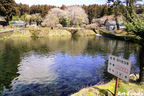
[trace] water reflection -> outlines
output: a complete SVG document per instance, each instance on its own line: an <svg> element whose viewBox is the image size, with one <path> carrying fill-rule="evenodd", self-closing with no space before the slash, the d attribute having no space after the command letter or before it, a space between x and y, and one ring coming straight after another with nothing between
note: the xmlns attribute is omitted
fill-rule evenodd
<svg viewBox="0 0 144 96"><path fill-rule="evenodd" d="M9 95L16 96L22 95L25 96L29 95L33 96L37 95L52 96L66 96L73 93L77 91L81 88L85 86L94 85L98 83L103 76L103 72L106 67L107 63L108 55L111 54L122 57L128 59L132 61L132 66L134 73L139 71L137 64L138 60L136 59L137 55L137 50L136 46L132 43L101 37L97 37L93 36L91 37L58 37L42 38L34 39L30 38L20 39L9 39L5 41L0 41L0 92L5 96Z"/></svg>

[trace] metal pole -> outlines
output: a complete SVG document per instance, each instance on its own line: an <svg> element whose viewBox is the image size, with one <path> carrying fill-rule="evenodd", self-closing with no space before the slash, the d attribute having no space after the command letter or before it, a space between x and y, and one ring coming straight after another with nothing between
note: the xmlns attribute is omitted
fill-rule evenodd
<svg viewBox="0 0 144 96"><path fill-rule="evenodd" d="M115 88L115 92L114 96L118 95L117 94L117 91L119 78L117 77L116 76L116 81Z"/></svg>

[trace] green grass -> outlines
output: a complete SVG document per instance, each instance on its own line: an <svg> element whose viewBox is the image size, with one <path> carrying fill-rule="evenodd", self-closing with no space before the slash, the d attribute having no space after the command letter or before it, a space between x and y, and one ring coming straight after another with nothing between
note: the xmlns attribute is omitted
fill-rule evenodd
<svg viewBox="0 0 144 96"><path fill-rule="evenodd" d="M115 80L112 80L108 83L103 85L90 87L81 89L80 91L76 93L71 95L72 96L103 96L108 94L108 92L110 96L113 96L114 95L115 87ZM144 94L144 84L140 84L136 83L137 82L133 79L134 80L129 80L133 82L125 82L121 80L119 80L118 90L117 91L117 96L118 94L122 96L126 96L128 95L123 95L125 94L129 94L128 96L131 96L133 94L141 94L141 96L143 96Z"/></svg>
<svg viewBox="0 0 144 96"><path fill-rule="evenodd" d="M101 35L112 38L123 40L130 41L134 41L138 39L135 37L135 35L125 35L126 31L124 34L116 34L113 32L114 33L110 33L106 31L104 31L100 29L99 31L101 32Z"/></svg>
<svg viewBox="0 0 144 96"><path fill-rule="evenodd" d="M58 29L54 28L52 31L51 28L43 27L44 28L39 27L41 28L36 29L38 28L24 28L24 30L28 30L28 32L22 33L24 32L19 32L19 29L14 31L14 33L10 36L8 38L12 37L13 38L19 38L34 37L38 37L42 38L49 37L61 37L68 36L72 36L71 32L70 32L65 29ZM88 30L80 29L76 29L80 31L76 34L74 35L79 36L89 36L87 35L91 36L95 36L95 34L93 30Z"/></svg>

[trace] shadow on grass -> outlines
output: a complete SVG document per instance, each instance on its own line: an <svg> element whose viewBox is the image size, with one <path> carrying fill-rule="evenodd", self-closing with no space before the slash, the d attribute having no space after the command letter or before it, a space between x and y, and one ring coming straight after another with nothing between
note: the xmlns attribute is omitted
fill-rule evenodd
<svg viewBox="0 0 144 96"><path fill-rule="evenodd" d="M101 95L110 96L114 96L113 92L112 92L108 89L103 89L95 87L95 89L96 89L101 93L103 94Z"/></svg>

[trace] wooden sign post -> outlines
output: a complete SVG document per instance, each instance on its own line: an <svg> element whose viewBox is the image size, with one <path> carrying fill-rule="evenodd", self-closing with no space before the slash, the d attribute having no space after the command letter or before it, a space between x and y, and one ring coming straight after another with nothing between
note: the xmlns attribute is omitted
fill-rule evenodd
<svg viewBox="0 0 144 96"><path fill-rule="evenodd" d="M115 96L116 96L118 85L119 78L127 82L129 81L129 77L131 68L131 61L118 57L111 55L109 55L108 64L108 66L107 71L112 74L116 76L117 77L115 87Z"/></svg>
<svg viewBox="0 0 144 96"><path fill-rule="evenodd" d="M119 78L117 76L116 79L115 90L114 96L116 96L118 87Z"/></svg>

